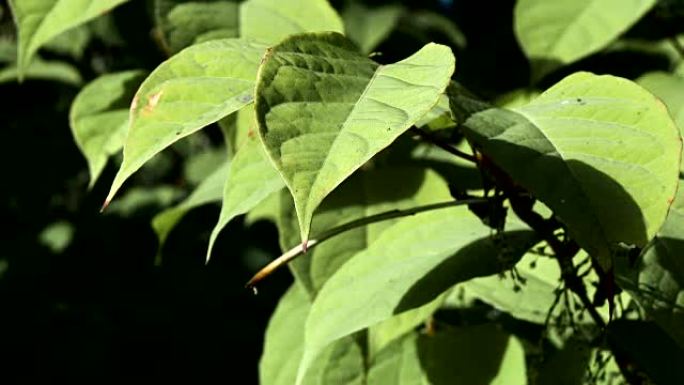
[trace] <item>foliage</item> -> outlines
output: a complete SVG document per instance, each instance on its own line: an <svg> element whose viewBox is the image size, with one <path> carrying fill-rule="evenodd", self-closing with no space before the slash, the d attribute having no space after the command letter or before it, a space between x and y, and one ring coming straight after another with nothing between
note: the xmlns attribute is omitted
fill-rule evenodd
<svg viewBox="0 0 684 385"><path fill-rule="evenodd" d="M111 157L120 164L102 208L126 217L153 205L167 207L151 221L159 240L158 263L163 263L164 245L187 212L205 204L223 202L208 244L207 261L232 220L247 213L247 224L264 219L275 224L283 254L266 265L247 284L255 290L274 270L288 263L295 282L282 297L268 325L259 374L262 384L546 384L558 379L567 384L682 383L674 363L684 355L684 223L680 129L684 129L684 46L677 25L684 4L652 1L517 0L507 17L530 72L513 87L492 90L469 78L482 40L462 31L448 15L453 2L418 10L399 3L378 5L356 1L330 5L326 0L223 0L211 1L151 0L150 4L160 51L170 56L149 73L136 66L101 72L83 87L72 103L70 121L75 142L87 160L92 188ZM42 61L35 53L51 50L80 59L92 33L86 23L123 2L11 0L17 31L17 54L0 73L1 79L44 77L79 85L80 73L64 63ZM114 199L130 177L162 171L169 147L187 164L182 179L194 190L178 203L183 186L130 187L125 197ZM596 65L612 53L627 51L637 55L665 57L665 68L646 68L629 77L620 65ZM56 251L68 247L73 230L68 222L58 222L44 231L40 240ZM669 26L646 38L659 42L646 47L628 39L653 18ZM82 38L59 38L81 28ZM219 125L222 136L204 134ZM398 36L411 44L392 44Z"/></svg>

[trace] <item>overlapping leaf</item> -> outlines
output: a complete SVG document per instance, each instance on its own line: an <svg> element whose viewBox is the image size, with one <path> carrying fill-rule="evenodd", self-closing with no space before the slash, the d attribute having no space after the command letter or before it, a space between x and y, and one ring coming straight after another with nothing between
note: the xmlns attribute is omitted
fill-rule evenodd
<svg viewBox="0 0 684 385"><path fill-rule="evenodd" d="M684 196L684 185L681 181L676 199L670 210L666 221L651 244L645 249L637 261L632 261L627 257L619 259L616 265L618 283L632 294L646 310L677 342L684 350Z"/></svg>
<svg viewBox="0 0 684 385"><path fill-rule="evenodd" d="M252 135L241 146L231 163L223 190L223 201L219 219L211 235L207 255L208 261L214 244L221 230L234 218L239 215L244 214L255 207L273 193L283 188L284 184L280 175L275 169L264 153L262 145L256 135Z"/></svg>
<svg viewBox="0 0 684 385"><path fill-rule="evenodd" d="M301 326L305 321L310 308L310 301L308 295L300 286L294 284L281 299L269 323L266 333L264 349L259 365L260 385L290 385L294 383L302 356L304 341L304 332ZM340 341L335 346L331 346L312 366L303 383L307 385L325 385L329 384L352 385L358 385L363 384L364 375L363 358L359 345L351 337Z"/></svg>
<svg viewBox="0 0 684 385"><path fill-rule="evenodd" d="M128 0L10 0L10 5L17 25L19 45L17 65L19 70L19 76L22 77L34 54L40 47L62 32L86 22L102 14L123 3Z"/></svg>
<svg viewBox="0 0 684 385"><path fill-rule="evenodd" d="M571 63L598 51L606 46L631 26L656 4L656 0L518 0L515 9L515 32L523 49L532 62L534 72L532 76L537 79L560 66Z"/></svg>
<svg viewBox="0 0 684 385"><path fill-rule="evenodd" d="M133 100L127 137L124 146L124 160L107 197L107 203L111 200L126 179L157 153L182 138L195 132L205 126L214 122L252 102L254 83L258 66L265 47L238 39L226 39L207 42L189 47L179 53L157 67L143 83Z"/></svg>
<svg viewBox="0 0 684 385"><path fill-rule="evenodd" d="M475 277L494 274L504 269L509 263L517 261L536 238L531 231L521 230L506 232L499 238L493 238L489 228L485 226L465 208L458 207L433 211L402 219L387 229L368 248L354 256L337 271L326 283L316 298L306 323L306 349L299 376L307 369L307 365L325 346L338 339L431 301L455 284Z"/></svg>
<svg viewBox="0 0 684 385"><path fill-rule="evenodd" d="M499 330L493 324L471 327L459 328L429 336L412 333L390 345L371 363L367 381L368 385L421 385L425 384L438 385L452 384L457 385L475 384L504 385L527 384L525 361L525 354L522 344L518 339Z"/></svg>
<svg viewBox="0 0 684 385"><path fill-rule="evenodd" d="M475 114L466 122L467 134L495 164L509 174L515 182L528 190L549 207L567 226L571 236L586 250L606 266L610 266L612 253L622 244L645 246L662 224L677 187L681 146L678 130L663 104L645 90L627 80L611 76L598 76L587 73L579 73L567 77L527 105L510 110L491 109Z"/></svg>
<svg viewBox="0 0 684 385"><path fill-rule="evenodd" d="M404 10L401 6L395 4L382 6L374 8L370 8L355 0L349 4L342 14L346 28L347 36L359 46L362 52L369 53L383 41L390 33L397 23Z"/></svg>
<svg viewBox="0 0 684 385"><path fill-rule="evenodd" d="M92 187L104 168L108 157L120 151L123 146L128 120L129 111L128 107L135 91L144 78L145 72L137 70L103 75L84 87L74 100L70 112L70 123L73 135L77 145L87 160L90 173L90 186Z"/></svg>
<svg viewBox="0 0 684 385"><path fill-rule="evenodd" d="M256 108L259 130L270 156L283 176L295 200L302 240L308 240L312 215L324 198L355 170L388 145L435 105L446 86L454 68L454 58L448 47L430 44L409 58L394 64L381 66L360 54L348 40L336 33L294 35L268 51L260 72L257 88Z"/></svg>
<svg viewBox="0 0 684 385"><path fill-rule="evenodd" d="M289 0L286 6L279 0L247 0L240 6L240 37L256 40L269 45L275 44L290 35L306 32L333 31L343 33L343 22L327 0Z"/></svg>

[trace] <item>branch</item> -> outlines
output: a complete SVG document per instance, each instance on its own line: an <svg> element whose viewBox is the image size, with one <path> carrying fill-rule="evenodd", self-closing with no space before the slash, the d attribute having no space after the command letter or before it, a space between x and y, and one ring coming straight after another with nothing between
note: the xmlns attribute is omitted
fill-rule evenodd
<svg viewBox="0 0 684 385"><path fill-rule="evenodd" d="M437 146L446 151L458 157L469 161L477 164L477 159L472 155L466 153L454 147L441 139L430 133L420 129L416 127L412 127L410 131L418 136L425 141Z"/></svg>
<svg viewBox="0 0 684 385"><path fill-rule="evenodd" d="M486 202L488 199L466 199L464 200L444 202L410 208L405 210L392 210L351 221L323 232L315 239L310 239L306 245L306 250L304 244L300 244L289 250L271 262L254 275L244 287L253 289L255 285L275 271L275 270L291 261L300 255L329 239L344 232L373 223L417 214L423 212L458 206L462 205Z"/></svg>

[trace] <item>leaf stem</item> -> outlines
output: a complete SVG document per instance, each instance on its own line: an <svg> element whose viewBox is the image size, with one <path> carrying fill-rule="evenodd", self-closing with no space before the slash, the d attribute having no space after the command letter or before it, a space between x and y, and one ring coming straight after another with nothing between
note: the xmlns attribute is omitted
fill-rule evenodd
<svg viewBox="0 0 684 385"><path fill-rule="evenodd" d="M669 38L671 44L678 53L679 54L681 59L684 60L684 46L679 40L677 36L673 36Z"/></svg>
<svg viewBox="0 0 684 385"><path fill-rule="evenodd" d="M425 141L430 143L458 157L469 161L474 163L478 163L476 157L460 150L447 143L441 139L430 133L420 129L416 127L412 127L410 131L418 136Z"/></svg>
<svg viewBox="0 0 684 385"><path fill-rule="evenodd" d="M347 231L370 224L387 220L414 215L419 213L463 205L486 202L488 199L480 198L460 200L436 203L403 210L392 210L365 217L350 221L341 225L322 232L319 236L309 240L306 246L306 250L310 250L325 241L335 236ZM249 280L245 286L247 288L252 288L262 280L271 274L280 267L286 264L305 252L304 244L300 244L287 251L264 267Z"/></svg>

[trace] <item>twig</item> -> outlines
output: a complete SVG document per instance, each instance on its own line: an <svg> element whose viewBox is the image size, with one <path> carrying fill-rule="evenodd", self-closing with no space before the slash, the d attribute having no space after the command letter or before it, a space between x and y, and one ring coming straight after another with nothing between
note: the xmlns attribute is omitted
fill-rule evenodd
<svg viewBox="0 0 684 385"><path fill-rule="evenodd" d="M271 262L254 275L244 287L253 289L255 285L275 271L275 270L291 261L300 255L329 239L344 232L373 223L417 214L423 212L458 206L462 205L487 202L487 199L467 199L463 200L444 202L410 208L403 210L392 210L351 221L323 232L317 237L308 241L305 251L304 244L300 244L289 250Z"/></svg>
<svg viewBox="0 0 684 385"><path fill-rule="evenodd" d="M416 127L413 127L409 130L414 133L427 142L439 147L444 150L458 157L469 161L477 164L477 159L472 155L466 153L456 148L437 137L427 132Z"/></svg>
<svg viewBox="0 0 684 385"><path fill-rule="evenodd" d="M679 40L677 36L673 36L669 38L671 44L674 48L679 54L682 59L684 59L684 46Z"/></svg>

